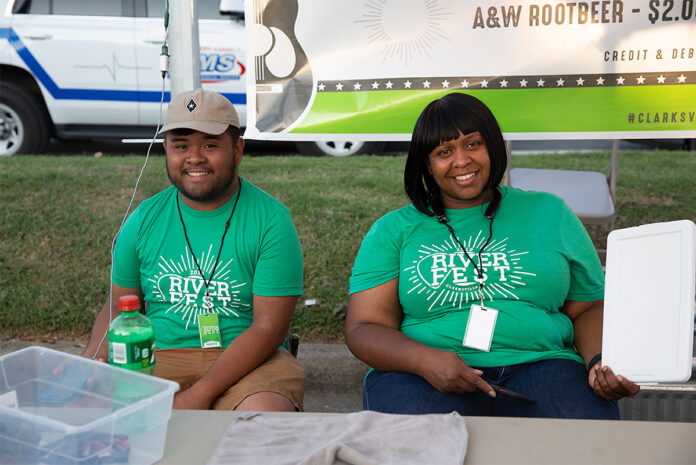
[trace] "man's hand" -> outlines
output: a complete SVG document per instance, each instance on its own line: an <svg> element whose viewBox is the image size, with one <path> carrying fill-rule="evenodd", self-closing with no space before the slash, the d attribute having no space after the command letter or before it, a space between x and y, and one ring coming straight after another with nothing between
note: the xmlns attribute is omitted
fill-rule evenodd
<svg viewBox="0 0 696 465"><path fill-rule="evenodd" d="M627 396L637 394L641 387L623 377L615 375L609 366L602 366L599 362L589 369L588 381L595 394L607 400L617 400Z"/></svg>
<svg viewBox="0 0 696 465"><path fill-rule="evenodd" d="M196 393L195 384L187 389L174 395L173 409L205 410L210 409L213 402L207 396L201 395Z"/></svg>
<svg viewBox="0 0 696 465"><path fill-rule="evenodd" d="M140 287L127 288L113 285L110 291L111 297L111 302L106 302L103 307L97 315L87 346L82 354L83 357L105 362L108 358L108 340L106 336L111 321L120 315L119 302L120 297L127 295L137 295L140 299L141 308L145 308L143 293ZM99 348L99 353L95 354Z"/></svg>
<svg viewBox="0 0 696 465"><path fill-rule="evenodd" d="M107 359L103 356L98 356L92 359L93 355L94 354L88 353L87 349L85 349L81 355L79 356L87 359L94 360L98 362L105 363L107 362ZM108 342L105 340L103 345L108 347Z"/></svg>
<svg viewBox="0 0 696 465"><path fill-rule="evenodd" d="M496 396L495 392L488 383L481 378L483 372L472 368L461 359L457 354L453 352L432 349L427 351L420 364L418 374L424 378L434 387L440 392L449 393L471 393L479 390L492 397Z"/></svg>
<svg viewBox="0 0 696 465"><path fill-rule="evenodd" d="M245 330L235 338L200 379L188 389L176 395L174 401L174 409L209 409L219 396L245 376L266 361L278 348L287 334L296 302L298 296L276 296L272 297L253 295L253 321L250 327Z"/></svg>

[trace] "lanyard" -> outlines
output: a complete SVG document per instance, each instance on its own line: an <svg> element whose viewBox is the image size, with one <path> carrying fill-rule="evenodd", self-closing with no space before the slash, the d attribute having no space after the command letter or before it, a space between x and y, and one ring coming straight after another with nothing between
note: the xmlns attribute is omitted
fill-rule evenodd
<svg viewBox="0 0 696 465"><path fill-rule="evenodd" d="M210 278L206 281L204 274L195 255L190 243L180 207L179 195L176 196L177 207L185 238L190 252L193 258L197 268L204 282L206 291L205 292L206 301L209 296L209 286L213 278L219 262L224 240L230 225L230 222L235 211L239 199L241 195L242 185L240 180L236 199L229 217L225 224L225 228L221 238L220 247L211 273Z"/></svg>
<svg viewBox="0 0 696 465"><path fill-rule="evenodd" d="M479 249L478 256L479 261L477 265L469 255L452 228L447 221L449 221L447 217L443 215L439 215L437 218L438 222L444 224L448 229L452 237L457 243L469 261L473 264L479 279L479 292L482 309L484 306L484 286L483 273L482 258L481 254L489 243L492 237L492 232L493 216L490 217L489 228L489 235L483 246Z"/></svg>

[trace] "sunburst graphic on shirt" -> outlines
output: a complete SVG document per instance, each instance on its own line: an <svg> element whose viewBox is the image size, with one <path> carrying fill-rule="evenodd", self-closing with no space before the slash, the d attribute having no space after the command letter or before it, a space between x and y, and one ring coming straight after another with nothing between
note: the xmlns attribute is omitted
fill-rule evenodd
<svg viewBox="0 0 696 465"><path fill-rule="evenodd" d="M451 237L439 244L421 245L418 251L418 256L405 271L410 271L409 281L411 285L407 293L425 294L425 298L430 303L429 312L437 305L449 305L460 308L466 304L480 300L479 284L482 279L484 284L483 291L486 300L505 299L519 299L517 289L522 286L526 286L524 280L537 274L524 271L523 260L529 252L509 249L507 237L501 240L492 239L481 254L481 260L483 275L480 280L475 270L479 260L478 253L487 238L480 232L476 237L471 236L462 243L474 263L463 253L458 243Z"/></svg>
<svg viewBox="0 0 696 465"><path fill-rule="evenodd" d="M160 256L157 265L158 269L154 276L148 279L152 284L152 291L157 302L172 303L165 313L179 314L187 329L191 323L198 325L196 315L206 313L216 313L220 315L239 317L238 311L248 309L250 305L240 300L240 289L248 284L234 279L230 279L230 265L234 259L219 263L209 285L207 297L204 281L188 248L187 247L177 260ZM205 277L209 279L216 261L213 253L211 244L207 252L202 253L199 259L199 265Z"/></svg>

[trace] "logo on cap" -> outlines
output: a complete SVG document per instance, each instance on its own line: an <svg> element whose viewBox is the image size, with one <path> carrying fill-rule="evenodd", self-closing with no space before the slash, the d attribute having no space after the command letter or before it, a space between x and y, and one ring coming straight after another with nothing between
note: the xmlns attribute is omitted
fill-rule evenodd
<svg viewBox="0 0 696 465"><path fill-rule="evenodd" d="M191 98L187 104L186 107L189 113L191 113L196 109L198 105L197 104L193 98Z"/></svg>

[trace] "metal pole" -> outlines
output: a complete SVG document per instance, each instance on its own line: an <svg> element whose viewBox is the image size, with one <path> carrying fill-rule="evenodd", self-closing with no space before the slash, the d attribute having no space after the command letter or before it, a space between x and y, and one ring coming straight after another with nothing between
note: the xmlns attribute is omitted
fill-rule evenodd
<svg viewBox="0 0 696 465"><path fill-rule="evenodd" d="M612 146L612 155L610 169L609 185L611 200L614 207L616 207L617 203L616 198L617 181L618 173L618 166L619 148L620 142L618 139L614 139ZM615 211L613 216L612 214L610 225L610 231L614 229L615 223L616 213Z"/></svg>
<svg viewBox="0 0 696 465"><path fill-rule="evenodd" d="M507 167L501 181L501 185L506 186L510 186L510 172L511 166L510 168L511 160L511 141L506 139L504 142L506 151L507 161Z"/></svg>
<svg viewBox="0 0 696 465"><path fill-rule="evenodd" d="M200 66L200 54L198 24L198 9L196 0L170 0L169 47L171 56L170 65L170 88L172 97L182 92L201 87Z"/></svg>
<svg viewBox="0 0 696 465"><path fill-rule="evenodd" d="M614 206L616 203L616 191L617 185L618 167L619 145L620 140L613 140L612 149L612 155L610 169L610 192Z"/></svg>

